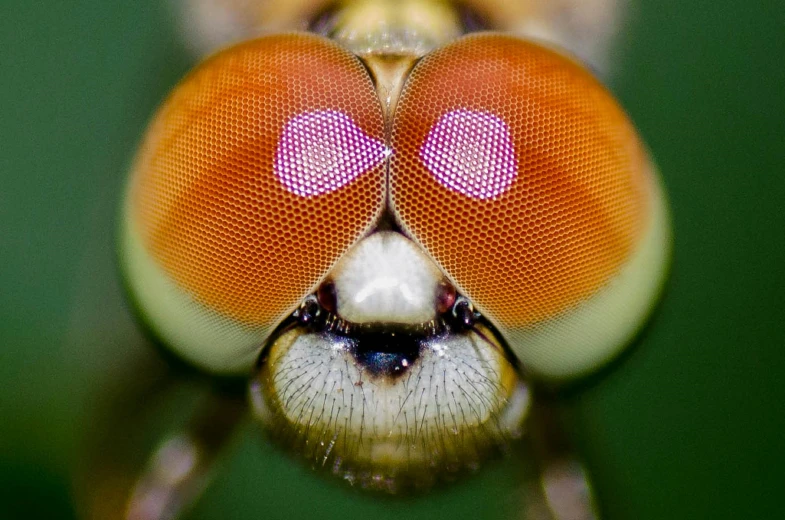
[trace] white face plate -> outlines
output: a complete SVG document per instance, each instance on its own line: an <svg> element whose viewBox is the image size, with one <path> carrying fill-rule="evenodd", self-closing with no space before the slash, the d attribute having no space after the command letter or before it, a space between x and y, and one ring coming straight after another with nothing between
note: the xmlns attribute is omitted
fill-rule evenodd
<svg viewBox="0 0 785 520"><path fill-rule="evenodd" d="M436 317L436 294L443 277L437 266L412 242L399 233L388 231L376 233L361 241L341 259L332 272L332 279L335 285L337 313L342 319L355 323L371 323L380 322L398 324L418 324L428 322Z"/></svg>

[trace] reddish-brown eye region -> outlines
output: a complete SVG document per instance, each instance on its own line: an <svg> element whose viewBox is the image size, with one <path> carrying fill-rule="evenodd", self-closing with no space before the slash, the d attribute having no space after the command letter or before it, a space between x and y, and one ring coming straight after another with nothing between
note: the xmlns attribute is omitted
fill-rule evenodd
<svg viewBox="0 0 785 520"><path fill-rule="evenodd" d="M594 370L622 348L650 310L664 278L669 250L669 224L666 205L651 163L630 121L606 89L576 62L536 44L501 34L483 33L463 37L424 56L404 79L395 110L386 115L371 76L359 58L326 38L307 34L274 35L243 43L213 56L193 71L171 94L153 119L134 162L124 207L121 251L127 282L143 316L165 343L193 363L214 372L248 371L274 328L326 279L352 246L373 231L383 215L391 216L456 290L438 305L440 314L459 292L501 331L517 356L532 372L566 378ZM350 313L346 304L355 296L343 291L335 301L354 318L390 323L400 318L362 308ZM390 282L376 279L373 288ZM432 316L429 308L416 316Z"/></svg>
<svg viewBox="0 0 785 520"><path fill-rule="evenodd" d="M463 38L428 55L414 69L404 87L393 122L391 145L390 186L393 209L402 227L425 248L470 299L501 326L520 328L548 319L592 295L616 273L631 254L646 227L651 178L647 158L632 125L609 93L583 68L563 56L532 43L499 34L482 34Z"/></svg>
<svg viewBox="0 0 785 520"><path fill-rule="evenodd" d="M185 322L205 309L222 330L236 326L259 332L257 339L300 303L305 294L313 290L340 256L372 227L382 210L385 197L384 163L388 153L384 140L382 109L371 80L358 58L326 39L314 35L296 34L260 38L223 51L200 65L174 91L159 110L147 132L134 163L126 207L126 247L136 253L127 259L130 286L156 328L165 330L175 314ZM152 270L173 284L166 294L159 294L149 279ZM187 313L174 308L185 301L193 303Z"/></svg>

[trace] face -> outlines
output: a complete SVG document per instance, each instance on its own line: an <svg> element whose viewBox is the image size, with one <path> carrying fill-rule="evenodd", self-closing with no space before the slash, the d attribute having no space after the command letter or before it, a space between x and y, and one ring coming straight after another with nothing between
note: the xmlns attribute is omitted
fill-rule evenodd
<svg viewBox="0 0 785 520"><path fill-rule="evenodd" d="M229 48L206 61L186 78L159 109L135 158L125 203L122 234L122 264L132 294L147 323L173 351L203 371L250 376L250 397L255 415L273 437L317 465L361 486L390 491L427 486L447 475L474 468L524 431L533 380L565 380L590 373L615 356L640 326L652 306L663 279L668 250L668 217L653 166L629 119L605 89L577 63L539 45L500 34L482 33L457 39L407 64L393 102L381 95L375 69L336 43L315 35L297 34L264 37Z"/></svg>

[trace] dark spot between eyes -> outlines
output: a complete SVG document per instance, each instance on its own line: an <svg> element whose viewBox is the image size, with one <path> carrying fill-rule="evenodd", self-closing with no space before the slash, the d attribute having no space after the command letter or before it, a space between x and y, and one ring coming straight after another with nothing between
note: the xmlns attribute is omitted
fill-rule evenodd
<svg viewBox="0 0 785 520"><path fill-rule="evenodd" d="M371 378L384 378L394 380L407 373L419 360L422 342L426 337L423 333L391 329L379 329L359 332L355 334L351 352L357 363Z"/></svg>

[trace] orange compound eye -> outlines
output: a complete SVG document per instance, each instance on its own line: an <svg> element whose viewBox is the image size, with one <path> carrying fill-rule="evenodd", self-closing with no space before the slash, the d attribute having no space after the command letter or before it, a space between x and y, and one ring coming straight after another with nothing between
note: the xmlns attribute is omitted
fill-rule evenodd
<svg viewBox="0 0 785 520"><path fill-rule="evenodd" d="M390 192L392 208L402 228L423 246L461 290L504 332L513 350L531 371L554 378L582 375L606 361L631 337L650 309L662 283L669 247L667 210L653 168L632 124L611 96L582 66L541 46L512 37L488 33L465 37L428 55L418 63L405 83L396 111L391 135Z"/></svg>
<svg viewBox="0 0 785 520"><path fill-rule="evenodd" d="M249 368L269 332L314 288L346 250L371 228L383 209L386 194L383 165L388 154L384 141L383 111L369 76L357 58L326 39L302 33L261 38L223 51L202 64L179 85L155 116L134 162L124 212L122 262L130 288L148 322L170 347L197 366L224 373Z"/></svg>

